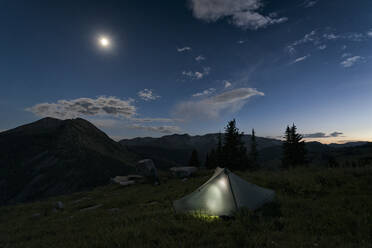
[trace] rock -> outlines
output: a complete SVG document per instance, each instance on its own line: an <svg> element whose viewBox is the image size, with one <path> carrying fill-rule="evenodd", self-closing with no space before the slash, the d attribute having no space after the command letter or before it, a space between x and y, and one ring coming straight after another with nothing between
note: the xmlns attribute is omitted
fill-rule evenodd
<svg viewBox="0 0 372 248"><path fill-rule="evenodd" d="M175 177L183 178L188 177L195 173L198 169L197 167L173 167L169 169Z"/></svg>
<svg viewBox="0 0 372 248"><path fill-rule="evenodd" d="M130 185L135 184L135 181L122 181L124 182L120 182L118 183L122 186L126 186Z"/></svg>
<svg viewBox="0 0 372 248"><path fill-rule="evenodd" d="M64 209L64 204L60 201L58 201L56 205L57 205L57 209L62 210Z"/></svg>

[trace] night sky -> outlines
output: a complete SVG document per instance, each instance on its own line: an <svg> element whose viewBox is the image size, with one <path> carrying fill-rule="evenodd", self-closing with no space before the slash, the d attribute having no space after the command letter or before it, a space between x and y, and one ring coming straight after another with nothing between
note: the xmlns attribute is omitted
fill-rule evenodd
<svg viewBox="0 0 372 248"><path fill-rule="evenodd" d="M174 133L202 134L221 131L229 119L236 118L239 129L247 133L254 127L258 136L269 137L281 136L286 126L294 122L305 137L325 143L372 139L372 0L366 0L306 0L277 1L273 0L230 0L150 1L146 0L118 1L33 1L3 0L0 4L0 87L0 132L48 116L63 119L82 117L92 122L114 139L148 136L156 137Z"/></svg>

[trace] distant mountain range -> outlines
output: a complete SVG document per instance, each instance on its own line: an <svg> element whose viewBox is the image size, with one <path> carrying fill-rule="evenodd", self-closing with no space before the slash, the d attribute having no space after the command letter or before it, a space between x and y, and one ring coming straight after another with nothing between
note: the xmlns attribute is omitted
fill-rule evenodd
<svg viewBox="0 0 372 248"><path fill-rule="evenodd" d="M89 122L83 119L61 120L50 118L45 118L35 122L0 133L0 204L21 202L61 194L82 190L107 183L110 177L127 173L133 171L133 165L139 157L109 137Z"/></svg>
<svg viewBox="0 0 372 248"><path fill-rule="evenodd" d="M154 160L158 167L166 167L182 165L186 165L193 149L197 149L201 161L205 160L206 155L211 149L215 148L218 141L218 133L211 133L211 134L192 136L185 134L178 134L168 135L158 138L145 137L145 138L124 139L118 142L128 147L132 151L144 157L148 157ZM268 148L281 146L281 140L257 137L258 149L263 150ZM250 147L251 141L251 135L244 135L243 140L247 147Z"/></svg>
<svg viewBox="0 0 372 248"><path fill-rule="evenodd" d="M142 138L126 139L119 142L114 141L88 121L80 118L68 120L60 120L52 118L45 118L38 121L0 133L0 205L28 201L87 189L107 183L112 176L123 175L134 172L134 165L139 159L150 158L154 160L157 167L161 169L167 169L173 166L186 166L193 148L198 151L200 160L204 162L207 152L216 147L219 133L193 136L186 134L181 135L177 134L164 136L159 138ZM307 156L310 163L317 165L325 165L336 162L359 165L372 162L372 143L360 142L353 142L341 145L337 144L325 145L318 142L307 142L306 147L308 152ZM264 167L278 168L282 154L282 141L268 138L257 137L260 164ZM243 140L249 150L251 142L251 135L244 135Z"/></svg>
<svg viewBox="0 0 372 248"><path fill-rule="evenodd" d="M211 133L211 134L191 136L187 134L178 134L168 135L158 138L146 137L142 138L124 139L119 142L127 147L133 152L138 154L143 157L147 157L153 159L158 167L163 168L174 166L186 166L193 149L197 150L199 154L199 159L204 163L206 154L216 147L218 140L218 133ZM332 144L328 145L317 142L306 142L307 158L310 163L317 164L326 164L329 158L332 154L343 155L336 152L342 148L357 147L367 145L367 142L353 142L342 144ZM259 153L259 162L264 167L278 167L281 161L282 153L282 141L276 139L256 137ZM243 140L249 152L251 142L251 135L244 135Z"/></svg>

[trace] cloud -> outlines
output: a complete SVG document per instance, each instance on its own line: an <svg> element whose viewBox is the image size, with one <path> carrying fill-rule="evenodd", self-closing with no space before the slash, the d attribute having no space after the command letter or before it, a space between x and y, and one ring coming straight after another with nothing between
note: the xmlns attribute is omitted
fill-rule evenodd
<svg viewBox="0 0 372 248"><path fill-rule="evenodd" d="M195 56L195 60L199 62L200 61L202 61L206 59L204 56L200 55L196 57Z"/></svg>
<svg viewBox="0 0 372 248"><path fill-rule="evenodd" d="M199 80L203 78L207 75L209 74L210 70L210 68L208 67L204 67L203 70L203 72L197 72L199 71L194 72L190 71L183 71L182 74L183 75L190 78L190 79L194 80L196 80L194 79Z"/></svg>
<svg viewBox="0 0 372 248"><path fill-rule="evenodd" d="M231 87L232 85L232 83L226 80L224 82L224 87L227 88Z"/></svg>
<svg viewBox="0 0 372 248"><path fill-rule="evenodd" d="M352 56L354 57L350 57L340 63L342 66L346 68L354 66L354 65L364 59L362 58L364 57L358 56Z"/></svg>
<svg viewBox="0 0 372 248"><path fill-rule="evenodd" d="M303 4L305 8L309 8L314 6L320 1L318 0L306 0Z"/></svg>
<svg viewBox="0 0 372 248"><path fill-rule="evenodd" d="M186 47L178 48L177 49L178 52L183 52L192 50L192 48L187 46Z"/></svg>
<svg viewBox="0 0 372 248"><path fill-rule="evenodd" d="M336 132L338 131L331 133L328 135L326 133L322 132L318 132L314 133L306 134L303 135L304 138L323 138L338 137L342 135L344 133L340 132Z"/></svg>
<svg viewBox="0 0 372 248"><path fill-rule="evenodd" d="M336 132L338 131L331 133L330 136L333 137L338 137L344 134L341 132Z"/></svg>
<svg viewBox="0 0 372 248"><path fill-rule="evenodd" d="M325 138L330 137L326 135L326 134L322 132L318 132L316 133L304 134L303 137L306 138Z"/></svg>
<svg viewBox="0 0 372 248"><path fill-rule="evenodd" d="M327 40L334 40L340 38L341 36L336 35L333 33L325 33L327 34L323 34L323 38L325 38Z"/></svg>
<svg viewBox="0 0 372 248"><path fill-rule="evenodd" d="M349 53L343 53L341 56L342 58L349 57L353 54Z"/></svg>
<svg viewBox="0 0 372 248"><path fill-rule="evenodd" d="M196 97L197 97L209 95L216 91L216 89L214 88L210 88L208 89L207 89L201 92L196 93L191 96Z"/></svg>
<svg viewBox="0 0 372 248"><path fill-rule="evenodd" d="M317 48L320 50L323 50L327 48L327 45L323 45L325 44L321 45Z"/></svg>
<svg viewBox="0 0 372 248"><path fill-rule="evenodd" d="M263 8L264 5L262 0L236 0L232 1L220 0L189 0L190 6L193 12L194 17L201 20L209 22L214 22L221 19L226 18L234 25L243 29L250 29L255 30L266 27L269 25L286 22L289 19L285 17L277 18L272 17L261 14L258 11Z"/></svg>
<svg viewBox="0 0 372 248"><path fill-rule="evenodd" d="M309 55L305 55L307 56L300 57L294 60L291 64L294 64L305 60L311 56Z"/></svg>
<svg viewBox="0 0 372 248"><path fill-rule="evenodd" d="M338 40L341 40L357 42L363 41L369 38L368 33L368 31L366 34L353 32L351 33L347 33L335 34L334 32L330 32L329 28L323 28L325 29L320 29L314 30L304 35L304 37L298 40L296 40L287 46L286 49L287 50L289 54L293 55L296 51L296 47L307 44L312 44L320 50L323 46L325 49L326 43Z"/></svg>
<svg viewBox="0 0 372 248"><path fill-rule="evenodd" d="M247 41L243 40L240 40L236 42L239 44L243 44Z"/></svg>
<svg viewBox="0 0 372 248"><path fill-rule="evenodd" d="M148 131L162 133L168 134L173 133L178 133L181 131L180 127L176 126L147 126L136 124L134 124L127 127L129 128L143 130Z"/></svg>
<svg viewBox="0 0 372 248"><path fill-rule="evenodd" d="M40 117L48 117L46 116L62 119L67 119L85 116L102 116L107 115L119 117L130 118L136 115L136 108L133 104L134 100L133 99L123 100L112 96L108 97L104 96L101 96L97 98L80 98L72 100L59 100L55 103L43 103L37 104L32 107L26 109L26 111L29 111Z"/></svg>
<svg viewBox="0 0 372 248"><path fill-rule="evenodd" d="M145 101L149 101L156 100L158 98L160 98L160 96L154 94L152 89L144 89L140 91L137 94L141 99Z"/></svg>
<svg viewBox="0 0 372 248"><path fill-rule="evenodd" d="M182 121L181 119L165 118L133 118L133 116L130 120L134 122L150 123L151 122L165 122L163 123L177 122Z"/></svg>
<svg viewBox="0 0 372 248"><path fill-rule="evenodd" d="M367 36L372 38L372 30L371 30L367 32Z"/></svg>
<svg viewBox="0 0 372 248"><path fill-rule="evenodd" d="M186 101L181 103L176 106L174 113L180 116L185 119L204 118L217 118L221 113L223 111L237 112L245 105L248 99L254 96L264 96L264 93L252 88L240 88L228 91L214 96L197 101L194 100L190 101Z"/></svg>

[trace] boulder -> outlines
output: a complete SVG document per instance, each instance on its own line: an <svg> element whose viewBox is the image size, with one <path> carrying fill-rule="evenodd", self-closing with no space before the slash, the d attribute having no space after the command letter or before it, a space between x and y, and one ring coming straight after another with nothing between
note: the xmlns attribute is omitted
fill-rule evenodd
<svg viewBox="0 0 372 248"><path fill-rule="evenodd" d="M189 177L190 176L195 173L198 169L197 167L171 167L170 170L174 176L181 178Z"/></svg>

